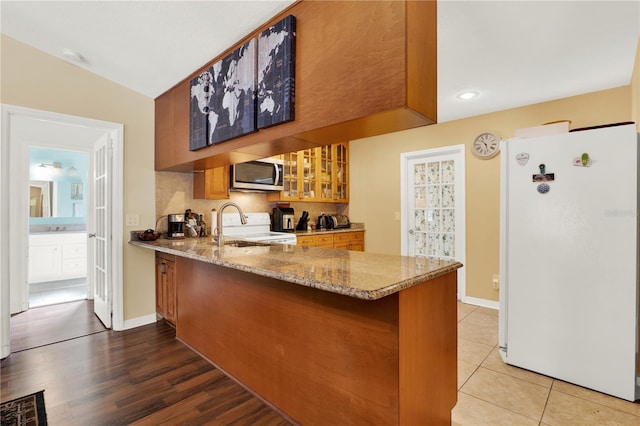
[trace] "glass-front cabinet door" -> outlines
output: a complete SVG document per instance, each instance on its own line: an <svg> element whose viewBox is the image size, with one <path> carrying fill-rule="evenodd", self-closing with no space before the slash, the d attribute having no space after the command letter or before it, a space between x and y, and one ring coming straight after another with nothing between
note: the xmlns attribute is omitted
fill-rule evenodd
<svg viewBox="0 0 640 426"><path fill-rule="evenodd" d="M320 152L319 157L320 162L319 166L320 178L319 182L320 188L318 201L348 203L348 166L347 153L348 149L346 143L338 143L340 144L329 145L317 148Z"/></svg>
<svg viewBox="0 0 640 426"><path fill-rule="evenodd" d="M334 201L347 203L349 199L348 188L348 149L347 144L340 143L332 146L334 153L334 164L335 168L334 179Z"/></svg>
<svg viewBox="0 0 640 426"><path fill-rule="evenodd" d="M283 184L284 188L279 197L284 200L299 200L299 194L298 188L299 184L298 163L299 152L293 152L282 155L284 163L283 168Z"/></svg>
<svg viewBox="0 0 640 426"><path fill-rule="evenodd" d="M320 155L319 154L320 166L319 168L320 172L320 189L319 198L323 200L333 201L333 187L332 183L334 163L333 163L332 146L328 145L318 148Z"/></svg>
<svg viewBox="0 0 640 426"><path fill-rule="evenodd" d="M340 143L281 155L284 161L283 172L283 191L268 195L268 201L307 201L348 203L348 144Z"/></svg>
<svg viewBox="0 0 640 426"><path fill-rule="evenodd" d="M300 199L312 199L316 197L317 167L317 153L316 149L310 149L302 151L302 156L303 168L302 172L303 178L302 182L303 186L301 190L301 194Z"/></svg>

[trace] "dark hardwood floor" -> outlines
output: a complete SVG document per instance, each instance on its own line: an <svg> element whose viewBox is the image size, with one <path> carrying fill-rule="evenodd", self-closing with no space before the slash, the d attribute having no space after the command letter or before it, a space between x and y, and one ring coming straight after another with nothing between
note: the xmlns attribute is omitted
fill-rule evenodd
<svg viewBox="0 0 640 426"><path fill-rule="evenodd" d="M208 424L215 425L249 424L270 425L287 425L289 422L190 349L175 339L175 330L163 320L153 324L121 332L104 331L14 353L0 362L0 399L6 401L43 389L49 425L171 425L175 424L192 425Z"/></svg>
<svg viewBox="0 0 640 426"><path fill-rule="evenodd" d="M15 315L11 316L11 352L16 352L95 333L107 330L93 312L93 300L82 300L33 308Z"/></svg>

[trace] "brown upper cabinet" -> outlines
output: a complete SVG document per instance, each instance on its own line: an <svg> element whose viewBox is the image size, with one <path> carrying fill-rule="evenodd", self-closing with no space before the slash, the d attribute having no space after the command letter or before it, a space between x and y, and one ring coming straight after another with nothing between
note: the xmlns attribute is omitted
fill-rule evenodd
<svg viewBox="0 0 640 426"><path fill-rule="evenodd" d="M230 170L228 166L222 166L213 169L209 169L199 172L194 173L193 184L193 199L229 199L230 175Z"/></svg>
<svg viewBox="0 0 640 426"><path fill-rule="evenodd" d="M302 150L281 155L284 161L283 172L283 180L284 190L277 193L271 193L267 196L269 201L294 201L346 203L349 201L348 186L348 143L340 143Z"/></svg>
<svg viewBox="0 0 640 426"><path fill-rule="evenodd" d="M340 143L284 154L278 157L284 160L283 171L283 182L284 190L279 192L270 192L266 198L270 201L295 201L349 203L348 154L348 143ZM230 171L227 165L194 173L193 198L198 199L229 199Z"/></svg>
<svg viewBox="0 0 640 426"><path fill-rule="evenodd" d="M182 172L210 169L227 165L406 129L435 123L437 116L436 2L401 0L326 2L300 0L246 37L156 99L156 122L155 169ZM297 19L295 71L295 120L194 151L189 151L189 126L190 80L218 60L260 32L290 14Z"/></svg>

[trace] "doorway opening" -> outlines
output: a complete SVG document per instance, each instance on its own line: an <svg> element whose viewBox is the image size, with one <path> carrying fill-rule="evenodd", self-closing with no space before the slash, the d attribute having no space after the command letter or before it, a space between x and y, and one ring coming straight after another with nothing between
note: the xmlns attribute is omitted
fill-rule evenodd
<svg viewBox="0 0 640 426"><path fill-rule="evenodd" d="M117 330L124 329L123 307L122 270L123 237L122 232L111 233L111 229L122 230L123 212L123 126L119 124L14 106L2 105L2 146L0 151L0 233L5 237L0 240L0 303L1 359L10 354L10 315L29 309L29 239L31 202L29 164L29 149L34 148L84 152L88 159L87 182L68 182L63 185L51 185L42 192L40 202L36 201L33 209L50 215L54 213L52 200L63 191L70 200L71 217L86 217L85 240L77 245L86 245L87 300L94 299L92 308L104 324ZM99 193L103 195L100 200L101 213L96 216L95 191L97 179ZM53 160L42 165L55 169L64 167L62 161ZM75 267L81 268L78 263L67 265L67 272ZM53 224L54 232L64 225ZM48 210L43 193L48 193ZM100 286L95 285L96 274L100 280ZM99 250L96 250L96 242L99 238ZM73 250L73 243L66 253ZM99 169L99 178L94 172ZM96 295L97 286L101 293Z"/></svg>
<svg viewBox="0 0 640 426"><path fill-rule="evenodd" d="M93 197L88 193L93 188L87 183L90 165L88 152L32 147L29 150L29 197L28 292L28 309L43 306L79 300L92 299L87 274L88 269L87 209L87 200Z"/></svg>
<svg viewBox="0 0 640 426"><path fill-rule="evenodd" d="M465 263L465 183L464 144L446 147L405 153L401 153L401 254L411 256L427 256ZM465 267L458 269L458 300L464 300L466 291L465 276Z"/></svg>

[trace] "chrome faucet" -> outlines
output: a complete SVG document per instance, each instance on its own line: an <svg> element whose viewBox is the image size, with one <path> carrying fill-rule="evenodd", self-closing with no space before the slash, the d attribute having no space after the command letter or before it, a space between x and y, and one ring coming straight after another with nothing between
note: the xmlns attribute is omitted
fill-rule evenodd
<svg viewBox="0 0 640 426"><path fill-rule="evenodd" d="M218 247L222 248L224 244L223 235L223 228L222 217L223 211L226 207L231 206L235 207L238 211L240 215L241 224L246 226L247 222L247 218L241 209L239 205L233 202L226 202L219 207L217 214L217 222L216 226L217 234L217 239Z"/></svg>

